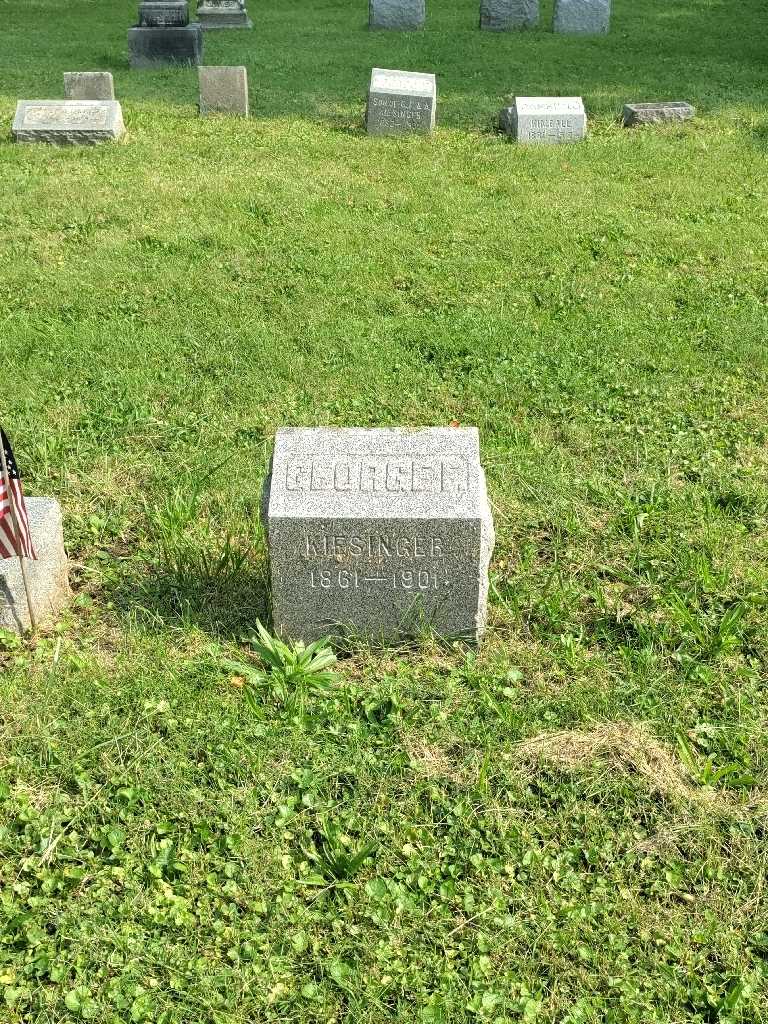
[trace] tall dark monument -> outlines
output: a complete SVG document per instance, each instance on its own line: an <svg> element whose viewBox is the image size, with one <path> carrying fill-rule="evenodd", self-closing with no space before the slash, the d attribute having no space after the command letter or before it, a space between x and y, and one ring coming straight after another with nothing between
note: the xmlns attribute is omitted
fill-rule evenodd
<svg viewBox="0 0 768 1024"><path fill-rule="evenodd" d="M188 0L144 0L140 4L138 25L128 30L129 61L132 68L151 68L176 64L197 65L202 63L203 40L202 28L198 22L189 23Z"/></svg>

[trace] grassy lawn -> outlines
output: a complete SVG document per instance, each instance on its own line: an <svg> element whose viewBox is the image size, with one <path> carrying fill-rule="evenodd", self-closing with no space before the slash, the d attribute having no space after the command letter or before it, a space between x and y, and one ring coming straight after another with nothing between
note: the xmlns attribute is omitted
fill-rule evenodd
<svg viewBox="0 0 768 1024"><path fill-rule="evenodd" d="M428 32L402 35L366 31L364 0L250 0L255 31L208 34L206 62L248 65L253 119L197 118L195 71L129 72L125 38L134 0L0 0L0 363L1 419L14 440L30 493L55 495L62 503L76 599L58 629L29 644L0 637L0 1022L11 1024L62 1022L428 1024L768 1021L768 690L768 454L768 134L765 0L616 0L612 34L598 39L478 33L476 0L430 0ZM326 695L268 689L253 711L226 660L249 660L243 638L267 612L265 546L257 512L273 434L279 425L442 425L454 420L479 426L497 529L488 636L481 649L433 644L341 654L339 683ZM112 69L129 133L125 144L74 150L11 145L9 127L17 98L61 97L63 70ZM437 73L439 127L432 138L368 139L361 128L366 86L372 65ZM584 95L590 138L574 147L516 148L491 132L495 111L513 93ZM626 100L689 99L700 115L684 126L626 132L616 120Z"/></svg>

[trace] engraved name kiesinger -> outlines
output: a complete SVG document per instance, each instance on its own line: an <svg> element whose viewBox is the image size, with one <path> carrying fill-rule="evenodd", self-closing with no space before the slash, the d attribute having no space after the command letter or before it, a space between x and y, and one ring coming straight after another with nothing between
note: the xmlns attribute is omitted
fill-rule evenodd
<svg viewBox="0 0 768 1024"><path fill-rule="evenodd" d="M415 559L442 559L448 554L443 538L432 535L403 535L397 536L382 534L330 534L325 531L313 536L307 535L304 539L304 553L307 558L358 558L379 561L388 558Z"/></svg>
<svg viewBox="0 0 768 1024"><path fill-rule="evenodd" d="M465 459L458 457L449 459L427 458L350 457L337 459L314 458L289 460L286 469L286 490L291 491L353 493L396 493L465 495L468 491L469 466Z"/></svg>

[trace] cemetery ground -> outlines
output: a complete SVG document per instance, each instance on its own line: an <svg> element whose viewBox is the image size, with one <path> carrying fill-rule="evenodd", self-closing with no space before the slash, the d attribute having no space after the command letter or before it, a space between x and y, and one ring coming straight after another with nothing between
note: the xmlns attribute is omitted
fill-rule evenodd
<svg viewBox="0 0 768 1024"><path fill-rule="evenodd" d="M768 125L764 2L617 3L611 35L600 39L478 33L474 1L433 0L424 34L368 33L363 2L250 4L255 31L208 34L206 63L248 65L252 119L197 118L195 70L128 73L124 40L133 5L112 0L0 0L0 119L9 127L17 98L61 97L64 70L112 69L127 124L127 142L88 150L14 146L3 128L0 260L2 414L32 494L56 495L63 507L76 597L60 625L31 642L0 638L0 1022L206 1022L764 1022L768 1020L766 646ZM268 621L265 547L257 513L273 435L279 425L446 425L478 425L497 529L488 636L479 650L429 637L396 650L342 649L332 685L268 677L251 708L243 696L256 620ZM439 127L432 138L367 139L361 121L371 66L436 72ZM585 96L590 138L572 147L517 148L492 133L493 118L508 93ZM685 98L699 108L696 121L628 132L617 123L624 101Z"/></svg>

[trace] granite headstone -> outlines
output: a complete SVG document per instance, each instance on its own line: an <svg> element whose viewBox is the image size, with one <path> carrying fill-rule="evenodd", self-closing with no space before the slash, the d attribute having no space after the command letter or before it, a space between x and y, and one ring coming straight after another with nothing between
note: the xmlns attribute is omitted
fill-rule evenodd
<svg viewBox="0 0 768 1024"><path fill-rule="evenodd" d="M265 508L270 560L274 627L284 636L307 641L329 633L388 640L412 635L427 626L448 637L479 638L485 626L488 588L488 567L494 543L494 530L479 453L478 431L468 428L385 429L296 428L277 431L271 475L265 487Z"/></svg>
<svg viewBox="0 0 768 1024"><path fill-rule="evenodd" d="M201 26L198 22L189 23L188 0L173 0L167 3L160 0L143 0L139 9L139 24L128 30L129 65L134 69L153 68L176 65L200 65L203 58L203 35Z"/></svg>
<svg viewBox="0 0 768 1024"><path fill-rule="evenodd" d="M645 124L650 124L666 122L677 122L693 118L696 112L694 107L689 103L684 101L662 101L659 102L633 103L624 105L622 118L624 126L629 127Z"/></svg>
<svg viewBox="0 0 768 1024"><path fill-rule="evenodd" d="M607 33L609 28L611 9L611 0L555 0L553 24L553 28L556 33L583 34L600 34Z"/></svg>
<svg viewBox="0 0 768 1024"><path fill-rule="evenodd" d="M66 99L77 100L115 100L113 77L111 73L102 71L90 72L64 72L64 93Z"/></svg>
<svg viewBox="0 0 768 1024"><path fill-rule="evenodd" d="M426 16L426 0L369 0L369 26L374 29L403 30L414 30L423 28Z"/></svg>
<svg viewBox="0 0 768 1024"><path fill-rule="evenodd" d="M225 66L207 67L202 66L198 68L200 96L199 110L201 114L224 113L248 117L249 113L247 71L244 66L224 67Z"/></svg>
<svg viewBox="0 0 768 1024"><path fill-rule="evenodd" d="M582 140L586 136L587 120L583 100L578 97L515 97L512 106L503 108L499 118L500 129L516 141L523 143L556 144Z"/></svg>
<svg viewBox="0 0 768 1024"><path fill-rule="evenodd" d="M436 79L433 74L374 68L371 75L366 116L367 132L372 135L392 135L414 133L428 134L435 127L437 91Z"/></svg>
<svg viewBox="0 0 768 1024"><path fill-rule="evenodd" d="M246 8L245 0L200 0L196 14L198 20L204 30L217 29L249 29L253 27Z"/></svg>
<svg viewBox="0 0 768 1024"><path fill-rule="evenodd" d="M67 557L64 550L61 509L55 500L48 498L27 498L26 502L30 531L37 558L26 562L32 604L38 624L44 626L54 621L70 598L68 579ZM27 602L19 559L0 559L0 628L21 633L30 626Z"/></svg>
<svg viewBox="0 0 768 1024"><path fill-rule="evenodd" d="M39 142L63 145L73 144L90 145L118 139L124 132L121 105L115 101L79 100L23 100L18 102L12 128L12 136L15 141L24 143Z"/></svg>
<svg viewBox="0 0 768 1024"><path fill-rule="evenodd" d="M494 31L503 31L535 27L539 21L539 0L481 0L480 17L480 29Z"/></svg>

